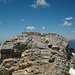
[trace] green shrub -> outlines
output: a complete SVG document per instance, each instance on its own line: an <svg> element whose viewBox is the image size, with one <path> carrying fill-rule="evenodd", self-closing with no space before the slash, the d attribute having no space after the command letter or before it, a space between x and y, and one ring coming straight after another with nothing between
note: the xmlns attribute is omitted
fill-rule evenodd
<svg viewBox="0 0 75 75"><path fill-rule="evenodd" d="M70 49L69 47L70 52L74 52L74 49L70 47Z"/></svg>

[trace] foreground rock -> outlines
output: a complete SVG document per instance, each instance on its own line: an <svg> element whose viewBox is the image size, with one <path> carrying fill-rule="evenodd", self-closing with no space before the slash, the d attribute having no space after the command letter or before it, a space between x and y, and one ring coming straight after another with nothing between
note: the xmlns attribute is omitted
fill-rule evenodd
<svg viewBox="0 0 75 75"><path fill-rule="evenodd" d="M0 73L1 73L0 75L67 75L65 74L69 75L70 62L71 56L71 51L69 50L69 46L67 40L63 37L59 35L50 33L48 34L43 34L31 32L25 32L8 39L8 40L5 41L1 47L1 62L2 62L0 66Z"/></svg>

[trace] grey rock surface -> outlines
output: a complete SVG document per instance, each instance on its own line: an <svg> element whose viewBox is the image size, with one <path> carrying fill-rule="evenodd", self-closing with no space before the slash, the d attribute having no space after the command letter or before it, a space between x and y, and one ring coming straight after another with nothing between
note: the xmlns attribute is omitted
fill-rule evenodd
<svg viewBox="0 0 75 75"><path fill-rule="evenodd" d="M72 65L72 63L70 63L71 55L72 52L69 50L69 46L67 41L64 37L57 34L47 33L49 34L42 34L35 32L26 32L22 33L6 40L2 45L1 48L1 62L2 62L0 66L0 73L1 73L0 75L63 75L68 74L69 69Z"/></svg>

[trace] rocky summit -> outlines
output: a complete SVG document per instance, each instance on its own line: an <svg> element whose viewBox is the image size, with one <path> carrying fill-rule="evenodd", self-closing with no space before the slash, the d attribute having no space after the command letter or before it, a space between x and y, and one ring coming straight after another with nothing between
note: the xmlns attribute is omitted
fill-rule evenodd
<svg viewBox="0 0 75 75"><path fill-rule="evenodd" d="M0 71L0 75L69 75L70 64L71 54L72 53L70 49L69 50L69 45L67 41L64 37L57 34L47 33L49 34L43 34L35 32L24 32L20 34L8 39L4 42L3 43L1 46L1 52L0 50L1 56L1 60Z"/></svg>

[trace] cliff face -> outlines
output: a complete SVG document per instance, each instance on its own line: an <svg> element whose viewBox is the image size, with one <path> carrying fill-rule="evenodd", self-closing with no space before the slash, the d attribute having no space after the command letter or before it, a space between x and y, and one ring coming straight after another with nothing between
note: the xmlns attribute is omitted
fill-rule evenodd
<svg viewBox="0 0 75 75"><path fill-rule="evenodd" d="M0 71L1 75L64 75L68 74L69 69L70 67L70 63L71 51L69 49L67 40L63 37L59 35L50 33L48 34L43 34L31 32L24 32L26 33L22 33L6 40L1 47L1 60L2 62L0 66Z"/></svg>

